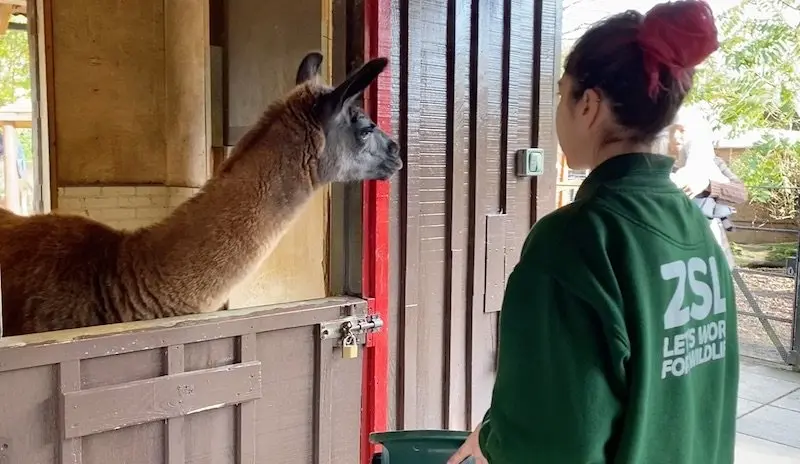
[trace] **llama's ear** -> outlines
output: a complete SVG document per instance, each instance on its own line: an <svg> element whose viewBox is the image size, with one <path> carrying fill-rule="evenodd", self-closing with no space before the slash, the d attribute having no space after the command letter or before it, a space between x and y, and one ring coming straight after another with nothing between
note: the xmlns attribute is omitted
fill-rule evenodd
<svg viewBox="0 0 800 464"><path fill-rule="evenodd" d="M326 95L320 103L323 115L330 116L337 114L347 105L360 95L380 74L385 69L388 64L388 59L384 58L376 58L366 63L332 91L332 92Z"/></svg>
<svg viewBox="0 0 800 464"><path fill-rule="evenodd" d="M299 65L296 77L296 84L299 85L309 80L317 78L323 61L323 55L318 52L311 52L306 55Z"/></svg>

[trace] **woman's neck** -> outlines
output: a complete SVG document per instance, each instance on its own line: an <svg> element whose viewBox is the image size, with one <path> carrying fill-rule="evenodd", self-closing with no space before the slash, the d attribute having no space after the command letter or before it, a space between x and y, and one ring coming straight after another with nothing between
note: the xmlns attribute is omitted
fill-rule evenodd
<svg viewBox="0 0 800 464"><path fill-rule="evenodd" d="M594 169L601 164L606 161L617 156L630 153L650 153L650 144L624 142L616 142L604 145L595 151L591 168Z"/></svg>

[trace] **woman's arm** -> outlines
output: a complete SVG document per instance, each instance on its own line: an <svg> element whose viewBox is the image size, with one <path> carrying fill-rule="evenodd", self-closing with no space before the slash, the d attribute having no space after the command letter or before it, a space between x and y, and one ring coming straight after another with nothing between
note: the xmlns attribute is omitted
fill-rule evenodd
<svg viewBox="0 0 800 464"><path fill-rule="evenodd" d="M626 346L618 337L609 336L595 310L544 271L542 263L547 261L527 257L510 276L501 313L499 361L491 405L480 431L479 442L481 450L490 463L518 463L557 464L587 462L605 462L606 445L612 437L612 425L622 412L620 397L625 388L623 362L618 362L620 353L628 351Z"/></svg>
<svg viewBox="0 0 800 464"><path fill-rule="evenodd" d="M731 181L727 183L723 183L711 180L707 189L709 196L722 203L734 205L743 203L747 201L748 197L747 189L743 183L732 171L724 161L719 157L715 157L714 162L724 176Z"/></svg>

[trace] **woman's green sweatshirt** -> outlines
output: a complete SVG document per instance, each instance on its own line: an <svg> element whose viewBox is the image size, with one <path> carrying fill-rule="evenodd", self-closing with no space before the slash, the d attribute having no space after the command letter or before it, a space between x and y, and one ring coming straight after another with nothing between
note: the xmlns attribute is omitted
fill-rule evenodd
<svg viewBox="0 0 800 464"><path fill-rule="evenodd" d="M673 161L661 155L629 154L612 158L594 169L581 186L574 202L539 220L528 236L518 264L509 278L501 312L498 367L491 405L480 432L480 447L491 464L731 464L734 460L735 421L739 368L735 302L731 276L724 256L699 209L668 179Z"/></svg>

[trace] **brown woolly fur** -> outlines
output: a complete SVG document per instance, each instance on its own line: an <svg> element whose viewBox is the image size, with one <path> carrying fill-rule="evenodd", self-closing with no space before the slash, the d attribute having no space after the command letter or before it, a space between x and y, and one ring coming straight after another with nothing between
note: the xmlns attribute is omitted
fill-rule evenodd
<svg viewBox="0 0 800 464"><path fill-rule="evenodd" d="M283 99L272 104L257 124L246 134L223 165L198 194L177 208L169 217L149 227L129 232L115 230L85 217L52 214L21 217L0 208L0 263L4 336L215 311L224 304L232 288L255 270L268 256L292 221L316 189L330 182L345 182L388 178L402 167L397 144L375 125L354 102L387 65L387 59L371 60L335 89L319 84L317 77L323 57L318 53L309 53L299 65L296 87Z"/></svg>

